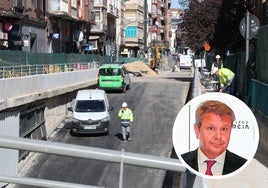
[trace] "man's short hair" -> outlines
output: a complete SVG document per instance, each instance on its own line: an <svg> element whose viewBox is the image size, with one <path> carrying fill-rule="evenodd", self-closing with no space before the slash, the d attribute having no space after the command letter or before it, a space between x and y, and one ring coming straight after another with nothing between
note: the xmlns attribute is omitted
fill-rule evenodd
<svg viewBox="0 0 268 188"><path fill-rule="evenodd" d="M228 115L232 118L232 123L235 119L235 115L232 109L227 105L226 104L216 100L210 100L203 102L197 109L195 115L196 123L200 128L202 120L205 114L209 113L213 113L219 115L219 116Z"/></svg>

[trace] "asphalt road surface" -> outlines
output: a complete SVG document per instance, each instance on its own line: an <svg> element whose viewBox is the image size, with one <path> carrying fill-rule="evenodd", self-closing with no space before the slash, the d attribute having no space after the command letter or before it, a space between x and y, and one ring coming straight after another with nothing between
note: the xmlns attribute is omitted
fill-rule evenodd
<svg viewBox="0 0 268 188"><path fill-rule="evenodd" d="M63 124L49 140L57 142L67 143L95 147L110 149L120 151L124 148L125 151L158 156L170 157L172 152L172 130L174 121L179 111L186 102L188 93L190 86L191 76L188 71L183 71L179 73L170 73L163 76L136 78L132 79L131 89L125 93L111 92L107 92L110 103L114 108L111 112L111 127L109 135L94 135L72 136L69 133L69 123ZM83 184L95 186L109 187L114 188L119 187L119 180L120 166L119 164L102 161L91 160L61 156L56 155L34 154L32 158L20 173L22 176ZM126 165L124 165L124 172L123 187L140 188L162 188L164 179L167 171ZM126 101L134 114L134 126L131 127L132 141L123 143L121 139L121 133L120 122L117 114L123 101ZM29 188L30 186L15 185L16 188Z"/></svg>

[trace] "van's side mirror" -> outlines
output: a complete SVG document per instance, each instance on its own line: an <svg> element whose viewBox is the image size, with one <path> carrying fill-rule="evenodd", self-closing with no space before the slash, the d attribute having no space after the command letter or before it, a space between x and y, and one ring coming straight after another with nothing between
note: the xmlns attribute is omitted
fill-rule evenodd
<svg viewBox="0 0 268 188"><path fill-rule="evenodd" d="M66 108L69 109L67 110L73 112L73 108L71 107Z"/></svg>
<svg viewBox="0 0 268 188"><path fill-rule="evenodd" d="M112 105L111 107L109 107L108 111L114 110L113 109Z"/></svg>

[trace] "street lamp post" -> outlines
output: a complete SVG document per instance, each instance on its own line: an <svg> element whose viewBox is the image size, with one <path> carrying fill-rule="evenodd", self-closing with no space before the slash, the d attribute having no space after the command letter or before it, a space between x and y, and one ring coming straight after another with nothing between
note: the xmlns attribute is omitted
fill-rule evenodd
<svg viewBox="0 0 268 188"><path fill-rule="evenodd" d="M147 49L147 0L144 0L144 51L148 50Z"/></svg>

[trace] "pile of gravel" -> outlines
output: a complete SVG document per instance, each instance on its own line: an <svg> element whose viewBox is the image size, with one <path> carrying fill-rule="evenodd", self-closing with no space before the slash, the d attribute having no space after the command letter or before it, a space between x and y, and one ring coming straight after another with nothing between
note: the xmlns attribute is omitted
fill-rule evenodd
<svg viewBox="0 0 268 188"><path fill-rule="evenodd" d="M135 61L135 62L124 64L124 65L128 72L132 73L136 75L143 76L154 76L158 74L154 71L143 62L139 61Z"/></svg>

